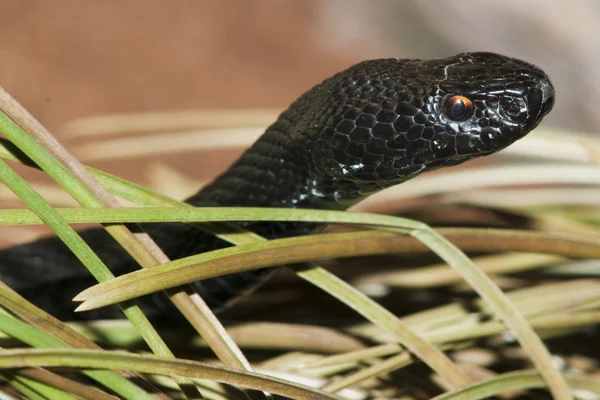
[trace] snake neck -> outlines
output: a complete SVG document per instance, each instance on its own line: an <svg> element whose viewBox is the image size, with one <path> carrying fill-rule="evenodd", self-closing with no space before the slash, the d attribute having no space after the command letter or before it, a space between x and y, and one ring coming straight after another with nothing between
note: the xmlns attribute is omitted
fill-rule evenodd
<svg viewBox="0 0 600 400"><path fill-rule="evenodd" d="M258 207L334 209L339 210L346 209L368 195L381 189L379 184L369 186L360 185L353 181L329 177L313 172L304 155L292 146L293 140L282 140L285 136L279 131L281 123L280 121L267 130L260 140L249 149L227 170L199 192L185 201L191 205L201 206Z"/></svg>
<svg viewBox="0 0 600 400"><path fill-rule="evenodd" d="M223 206L268 207L295 208L311 207L311 202L309 185L310 177L306 169L294 155L291 149L287 148L285 143L281 143L281 134L276 131L278 127L271 127L263 137L242 155L229 169L192 197L188 198L186 202L195 206L209 206L214 205Z"/></svg>
<svg viewBox="0 0 600 400"><path fill-rule="evenodd" d="M346 209L370 194L382 189L380 182L360 183L350 179L345 179L341 165L331 166L325 165L332 160L325 160L311 153L310 147L306 145L307 137L321 135L322 125L313 123L314 118L305 118L311 114L306 103L311 103L313 107L320 107L318 102L310 99L321 92L319 86L303 96L281 115L249 149L228 169L196 194L185 201L193 206L226 206L333 209L340 210ZM333 177L325 172L334 170L339 171Z"/></svg>
<svg viewBox="0 0 600 400"><path fill-rule="evenodd" d="M312 159L306 144L308 137L319 135L323 125L314 123L314 109L321 109L320 101L323 101L323 94L327 92L329 83L326 81L303 95L286 110L279 117L251 147L227 170L195 195L185 201L195 206L229 206L340 209L347 208L349 201L339 202L338 192L342 191L358 199L361 189L356 184L338 179L334 180L322 174Z"/></svg>

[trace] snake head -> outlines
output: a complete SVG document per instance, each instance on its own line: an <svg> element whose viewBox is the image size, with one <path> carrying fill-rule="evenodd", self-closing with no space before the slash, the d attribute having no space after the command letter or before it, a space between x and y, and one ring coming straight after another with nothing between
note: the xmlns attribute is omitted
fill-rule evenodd
<svg viewBox="0 0 600 400"><path fill-rule="evenodd" d="M339 203L357 200L371 193L414 177L423 172L450 165L454 165L501 150L524 136L538 125L554 104L554 90L547 75L539 68L523 61L491 53L462 53L448 58L429 60L410 60L388 59L366 61L356 65L324 82L316 91L321 98L320 108L326 110L318 115L319 124L315 124L308 139L311 157L310 165L316 166L315 192L331 193L331 188L338 187L332 199Z"/></svg>
<svg viewBox="0 0 600 400"><path fill-rule="evenodd" d="M423 61L424 68L437 69L438 80L434 80L433 85L429 90L435 92L421 108L423 112L436 116L436 123L445 128L446 136L432 143L431 149L438 158L466 156L467 159L492 153L504 148L523 137L540 123L542 119L551 109L554 103L554 89L549 79L542 70L526 62L491 53L463 53L447 59L443 68L434 61ZM414 69L407 69L405 75L414 77Z"/></svg>

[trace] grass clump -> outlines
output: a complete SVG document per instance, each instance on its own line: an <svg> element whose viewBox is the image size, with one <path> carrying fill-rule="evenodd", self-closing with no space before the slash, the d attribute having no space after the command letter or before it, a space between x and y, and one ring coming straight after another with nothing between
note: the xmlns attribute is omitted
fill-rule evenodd
<svg viewBox="0 0 600 400"><path fill-rule="evenodd" d="M535 148L542 142L557 145L574 140L563 132L540 130L508 150L529 161L508 166L480 165L427 175L369 199L352 212L237 208L194 208L159 193L169 183L168 192L185 192L189 187L173 188L173 181L186 186L201 179L146 158L157 153L190 151L189 141L208 144L193 150L199 152L245 146L244 125L253 128L268 120L266 112L185 113L185 123L171 114L96 117L72 122L65 131L66 142L85 139L85 145L68 145L85 162L130 157L155 175L158 170L174 178L152 190L79 163L55 138L4 93L0 130L6 137L0 148L1 158L42 168L65 192L53 191L52 204L35 189L54 186L24 179L9 163L0 160L0 179L29 209L14 209L15 197L0 193L7 205L0 213L2 229L48 225L101 283L79 294L81 311L119 303L127 319L81 323L61 322L44 313L2 283L0 287L0 330L0 371L6 383L0 389L9 395L39 398L97 397L246 399L279 396L301 399L482 398L501 393L512 398L528 397L532 388L558 399L572 398L573 393L597 392L598 354L580 345L583 337L596 338L600 301L596 267L574 276L577 265L600 257L600 249L593 198L599 170L592 155L599 144L579 135L587 152L576 152L559 162ZM185 284L221 274L290 263L313 262L335 258L337 265L294 267L218 318ZM133 236L127 227L132 223L190 222L237 246L171 261L145 237ZM115 279L74 230L73 224L101 223L145 269ZM339 228L322 234L271 241L228 227L227 222L241 220L318 222ZM162 289L191 324L187 326L154 327L135 304L135 298ZM566 194L574 184L586 190L586 201ZM140 133L157 126L167 133L154 132L151 144ZM368 213L382 210L411 217L403 218ZM168 136L176 129L183 130L181 143ZM122 208L117 198L137 207ZM63 207L71 204L70 195L81 207ZM172 144L167 150L159 146L164 140Z"/></svg>

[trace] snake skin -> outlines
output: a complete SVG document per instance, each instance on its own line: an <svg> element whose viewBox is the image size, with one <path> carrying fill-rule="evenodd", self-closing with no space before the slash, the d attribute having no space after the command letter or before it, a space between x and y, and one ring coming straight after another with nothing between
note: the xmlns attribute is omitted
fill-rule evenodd
<svg viewBox="0 0 600 400"><path fill-rule="evenodd" d="M196 206L252 206L344 209L372 193L410 179L423 172L459 163L503 149L536 127L554 104L554 90L546 74L536 67L522 61L490 53L465 53L448 58L429 60L383 59L360 62L317 85L297 99L226 172L187 201ZM0 279L42 308L62 319L114 318L122 315L115 306L76 315L71 299L83 289L94 284L87 271L58 239L49 238L3 250L0 254ZM228 245L192 227L182 224L150 224L143 226L172 259L180 258ZM212 308L218 309L264 281L272 270L260 270L220 277L194 283L194 287ZM133 260L101 228L83 232L83 237L117 276L138 269ZM239 223L244 227L269 238L309 233L318 228L314 225L293 223ZM149 314L175 314L162 292L139 300Z"/></svg>

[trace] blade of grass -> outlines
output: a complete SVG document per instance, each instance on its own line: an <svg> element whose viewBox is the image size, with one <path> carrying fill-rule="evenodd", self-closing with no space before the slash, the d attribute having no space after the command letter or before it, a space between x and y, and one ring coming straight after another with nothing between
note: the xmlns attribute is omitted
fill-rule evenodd
<svg viewBox="0 0 600 400"><path fill-rule="evenodd" d="M121 276L113 280L90 287L79 294L74 300L87 302L80 305L80 309L89 309L107 305L123 297L137 297L156 291L157 287L170 286L180 281L195 281L217 276L248 270L292 263L313 261L326 258L393 253L396 249L397 236L390 232L359 231L342 233L312 235L274 240L262 243L254 243L221 249L173 261L150 270L143 270ZM103 300L99 302L101 296Z"/></svg>
<svg viewBox="0 0 600 400"><path fill-rule="evenodd" d="M387 204L391 207L401 199L444 194L465 191L480 187L488 188L501 186L557 184L596 186L600 185L600 167L593 165L552 164L543 165L534 164L521 164L517 165L505 165L466 170L455 170L421 177L415 180L408 181L399 186L394 186L368 198L354 207L357 211L373 207Z"/></svg>
<svg viewBox="0 0 600 400"><path fill-rule="evenodd" d="M129 370L151 374L211 380L256 390L265 390L275 394L301 400L342 400L338 397L319 390L265 375L242 370L216 366L195 361L176 359L151 355L143 355L131 354L117 351L65 350L45 350L33 349L31 350L7 350L0 353L0 368L49 367L100 368L110 368L116 370Z"/></svg>
<svg viewBox="0 0 600 400"><path fill-rule="evenodd" d="M568 136L556 135L555 130L547 127L536 129L525 137L524 139L516 142L501 153L499 155L511 155L524 156L528 158L541 159L545 161L562 162L591 163L592 159L584 140L578 140L578 135L573 132L569 132ZM579 139L585 139L585 137L579 137Z"/></svg>
<svg viewBox="0 0 600 400"><path fill-rule="evenodd" d="M393 287L409 287L413 288L420 287L425 288L445 286L451 285L462 281L462 277L454 270L450 268L445 264L437 264L408 270L382 272L359 277L353 283L357 285L374 284L384 284ZM483 271L488 274L507 274L542 268L551 267L566 262L565 258L545 254L509 253L503 253L473 258L473 262Z"/></svg>
<svg viewBox="0 0 600 400"><path fill-rule="evenodd" d="M332 393L336 393L350 386L354 385L371 378L399 369L412 363L414 360L409 352L403 352L384 360L380 360L372 366L363 369L357 372L344 377L329 384L323 388L323 390Z"/></svg>
<svg viewBox="0 0 600 400"><path fill-rule="evenodd" d="M217 149L236 148L242 149L251 145L259 135L263 133L265 129L234 129L220 130L209 132L205 131L191 132L167 132L153 135L147 134L142 137L135 137L117 138L73 147L73 153L86 162L92 162L129 158L147 157L159 154L192 152L196 153L212 151Z"/></svg>
<svg viewBox="0 0 600 400"><path fill-rule="evenodd" d="M441 200L444 203L453 203L468 204L486 208L491 207L495 208L533 210L553 205L582 206L597 207L600 196L600 188L591 187L571 187L567 190L563 187L543 188L513 189L483 189L471 191L451 193L443 196Z"/></svg>
<svg viewBox="0 0 600 400"><path fill-rule="evenodd" d="M279 111L272 109L230 109L226 110L217 109L213 110L200 110L144 113L110 114L80 118L71 121L61 130L74 137L85 137L95 135L105 136L120 133L127 133L159 131L172 131L205 129L258 127L263 128L275 120Z"/></svg>
<svg viewBox="0 0 600 400"><path fill-rule="evenodd" d="M112 304L118 300L134 298L176 285L237 272L289 263L305 262L328 258L340 258L370 255L427 251L423 245L392 233L379 231L356 231L341 233L321 234L273 240L266 243L255 243L222 249L176 260L149 270L142 270L123 275L110 281L104 282L88 288L75 297L75 301L99 301L93 307L88 303L84 310ZM454 236L450 238L460 246L473 251L526 251L539 252L544 250L560 255L586 258L591 257L600 258L600 244L584 239L537 233L513 231L514 237L510 244L505 242L507 231L491 232L487 230L461 229L451 229ZM538 239L546 239L546 243L537 243ZM475 239L488 242L479 244Z"/></svg>
<svg viewBox="0 0 600 400"><path fill-rule="evenodd" d="M363 347L360 341L335 329L316 325L275 322L248 322L244 323L238 323L226 328L229 333L241 346L259 349L265 349L327 353L355 350ZM196 345L203 345L197 341Z"/></svg>

